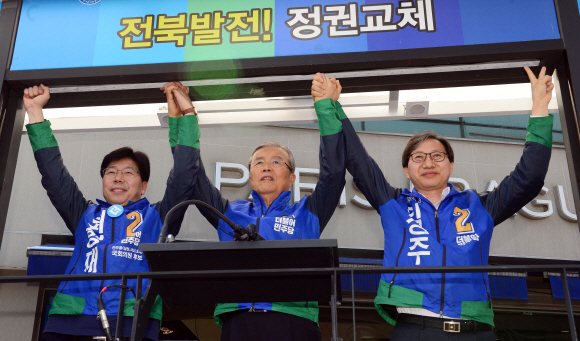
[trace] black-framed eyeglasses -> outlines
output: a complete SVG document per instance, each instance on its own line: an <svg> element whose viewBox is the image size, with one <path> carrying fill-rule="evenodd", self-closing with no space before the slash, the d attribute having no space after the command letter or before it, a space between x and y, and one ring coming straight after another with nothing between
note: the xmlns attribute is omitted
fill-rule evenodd
<svg viewBox="0 0 580 341"><path fill-rule="evenodd" d="M121 175L128 178L132 178L134 177L138 174L140 174L140 172L131 167L124 167L126 168L120 170L113 167L108 167L110 168L103 169L101 172L102 176L108 178L115 178L120 171Z"/></svg>
<svg viewBox="0 0 580 341"><path fill-rule="evenodd" d="M443 152L435 152L427 153L421 152L417 152L410 155L410 158L413 162L420 163L424 162L427 158L428 154L431 157L432 161L437 162L441 162L445 160L446 156L448 156L448 154Z"/></svg>

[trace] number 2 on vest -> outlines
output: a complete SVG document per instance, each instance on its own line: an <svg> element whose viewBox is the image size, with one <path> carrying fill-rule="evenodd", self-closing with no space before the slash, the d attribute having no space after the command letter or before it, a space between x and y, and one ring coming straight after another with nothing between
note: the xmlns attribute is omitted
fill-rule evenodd
<svg viewBox="0 0 580 341"><path fill-rule="evenodd" d="M460 209L459 207L455 207L453 212L454 216L458 217L455 222L455 225L458 233L467 233L472 232L474 231L472 223L466 223L467 218L469 217L470 213L468 209Z"/></svg>
<svg viewBox="0 0 580 341"><path fill-rule="evenodd" d="M138 228L141 226L142 222L142 218L141 213L137 212L138 211L134 211L129 213L126 215L127 218L133 220L133 222L127 226L127 232L126 236L129 237L134 237L136 233Z"/></svg>

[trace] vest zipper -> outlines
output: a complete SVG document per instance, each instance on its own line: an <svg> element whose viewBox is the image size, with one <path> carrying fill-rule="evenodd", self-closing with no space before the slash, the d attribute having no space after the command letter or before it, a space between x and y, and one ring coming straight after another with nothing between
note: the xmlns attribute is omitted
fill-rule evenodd
<svg viewBox="0 0 580 341"><path fill-rule="evenodd" d="M84 248L84 243L81 243L81 249L78 256L76 261L75 262L73 266L67 275L71 274L74 269L75 269L79 259L82 254L83 246ZM67 285L69 281L66 281L63 287L60 292L61 294Z"/></svg>
<svg viewBox="0 0 580 341"><path fill-rule="evenodd" d="M115 235L115 224L116 218L112 218L112 238L110 243L106 244L104 248L103 261L103 270L102 274L107 273L106 268L107 251L108 247L111 243L114 243ZM101 281L100 290L102 290L103 289L105 280L103 280Z"/></svg>
<svg viewBox="0 0 580 341"><path fill-rule="evenodd" d="M443 316L444 301L445 277L445 273L442 273L441 288L441 295L440 314L441 319ZM438 218L438 210L435 210L435 218L437 235L437 239L438 243L441 243L440 238L440 234ZM446 266L446 246L442 244L443 250L443 255L442 266Z"/></svg>
<svg viewBox="0 0 580 341"><path fill-rule="evenodd" d="M260 198L261 204L260 206L261 210L261 214L262 218L264 216L264 212L263 207L265 204Z"/></svg>
<svg viewBox="0 0 580 341"><path fill-rule="evenodd" d="M406 241L406 228L402 231L404 231L403 241L396 260L396 265L394 266L398 267L398 263ZM391 288L394 283L397 273L395 273L389 285L388 296L389 299L391 296Z"/></svg>
<svg viewBox="0 0 580 341"><path fill-rule="evenodd" d="M272 203L269 207L268 205L266 212L264 213L263 207L266 205L262 198L260 197L258 197L261 203L260 205L261 211L261 216L264 217L266 216L269 210L272 206Z"/></svg>
<svg viewBox="0 0 580 341"><path fill-rule="evenodd" d="M263 217L265 216L264 212L263 207L265 204L265 203L262 198L258 196L258 198L260 202L261 216ZM267 211L266 212L267 214Z"/></svg>
<svg viewBox="0 0 580 341"><path fill-rule="evenodd" d="M490 294L488 289L487 284L485 281L484 275L485 274L481 273L482 278L486 291L489 304L489 308L492 308L491 303L491 299ZM480 253L481 265L483 266L482 248L482 242L480 242Z"/></svg>
<svg viewBox="0 0 580 341"><path fill-rule="evenodd" d="M256 233L259 233L260 219L262 217L265 217L267 214L272 205L270 205L267 209L265 213L264 214L263 207L265 204L266 203L262 201L261 209L261 213L262 213L261 217L259 217L257 219L256 229Z"/></svg>
<svg viewBox="0 0 580 341"><path fill-rule="evenodd" d="M262 214L262 217L264 217L268 214L269 210L272 206L272 203L269 207L268 205L266 212Z"/></svg>

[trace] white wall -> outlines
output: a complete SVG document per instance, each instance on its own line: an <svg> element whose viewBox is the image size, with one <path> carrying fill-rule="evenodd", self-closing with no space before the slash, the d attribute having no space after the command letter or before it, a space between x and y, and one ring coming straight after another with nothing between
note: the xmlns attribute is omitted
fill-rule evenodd
<svg viewBox="0 0 580 341"><path fill-rule="evenodd" d="M158 128L146 130L110 131L79 133L55 133L67 167L88 200L102 197L99 167L104 155L116 148L127 145L148 153L152 163L151 177L146 197L153 202L161 199L172 160L165 129ZM557 185L564 186L568 208L575 214L564 148L554 148L546 183L549 193L538 198L552 201L554 213L546 219L532 220L519 215L506 221L496 228L492 242L491 254L530 257L580 260L580 236L577 224L565 221L558 215L553 188ZM26 247L40 244L40 234L69 234L61 219L49 201L42 187L27 135L23 135L4 237L0 253L0 268L27 268ZM215 162L231 162L245 165L253 149L261 142L274 140L286 145L293 151L298 167L318 168L319 134L317 130L301 128L263 127L238 127L202 128L201 151L208 178L215 179ZM453 176L466 180L473 189L484 191L491 179L499 182L511 171L521 156L523 144L488 142L465 140L452 140L456 161ZM355 194L363 196L352 187L352 178L347 173L346 206L338 208L321 238L337 238L340 247L378 249L383 249L383 234L377 213L356 206L350 202ZM409 186L400 166L400 156L409 136L404 135L361 133L361 137L368 151L375 159L392 185L399 187ZM202 240L217 240L217 233L194 208L190 208L178 238ZM222 187L223 194L230 200L247 198L251 190L248 183L245 187ZM316 178L310 177L303 181L315 182Z"/></svg>

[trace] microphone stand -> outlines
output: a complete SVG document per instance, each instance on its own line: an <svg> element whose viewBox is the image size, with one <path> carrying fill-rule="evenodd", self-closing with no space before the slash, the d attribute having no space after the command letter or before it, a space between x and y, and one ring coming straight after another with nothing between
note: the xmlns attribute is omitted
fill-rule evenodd
<svg viewBox="0 0 580 341"><path fill-rule="evenodd" d="M176 211L185 206L194 205L204 207L216 215L230 226L234 232L235 241L249 241L266 240L255 231L256 226L252 224L249 225L245 228L236 224L212 206L200 200L188 200L180 203L173 207L166 215L162 229L158 239L157 243L165 243L167 237L167 233L169 225L169 221L171 217Z"/></svg>

